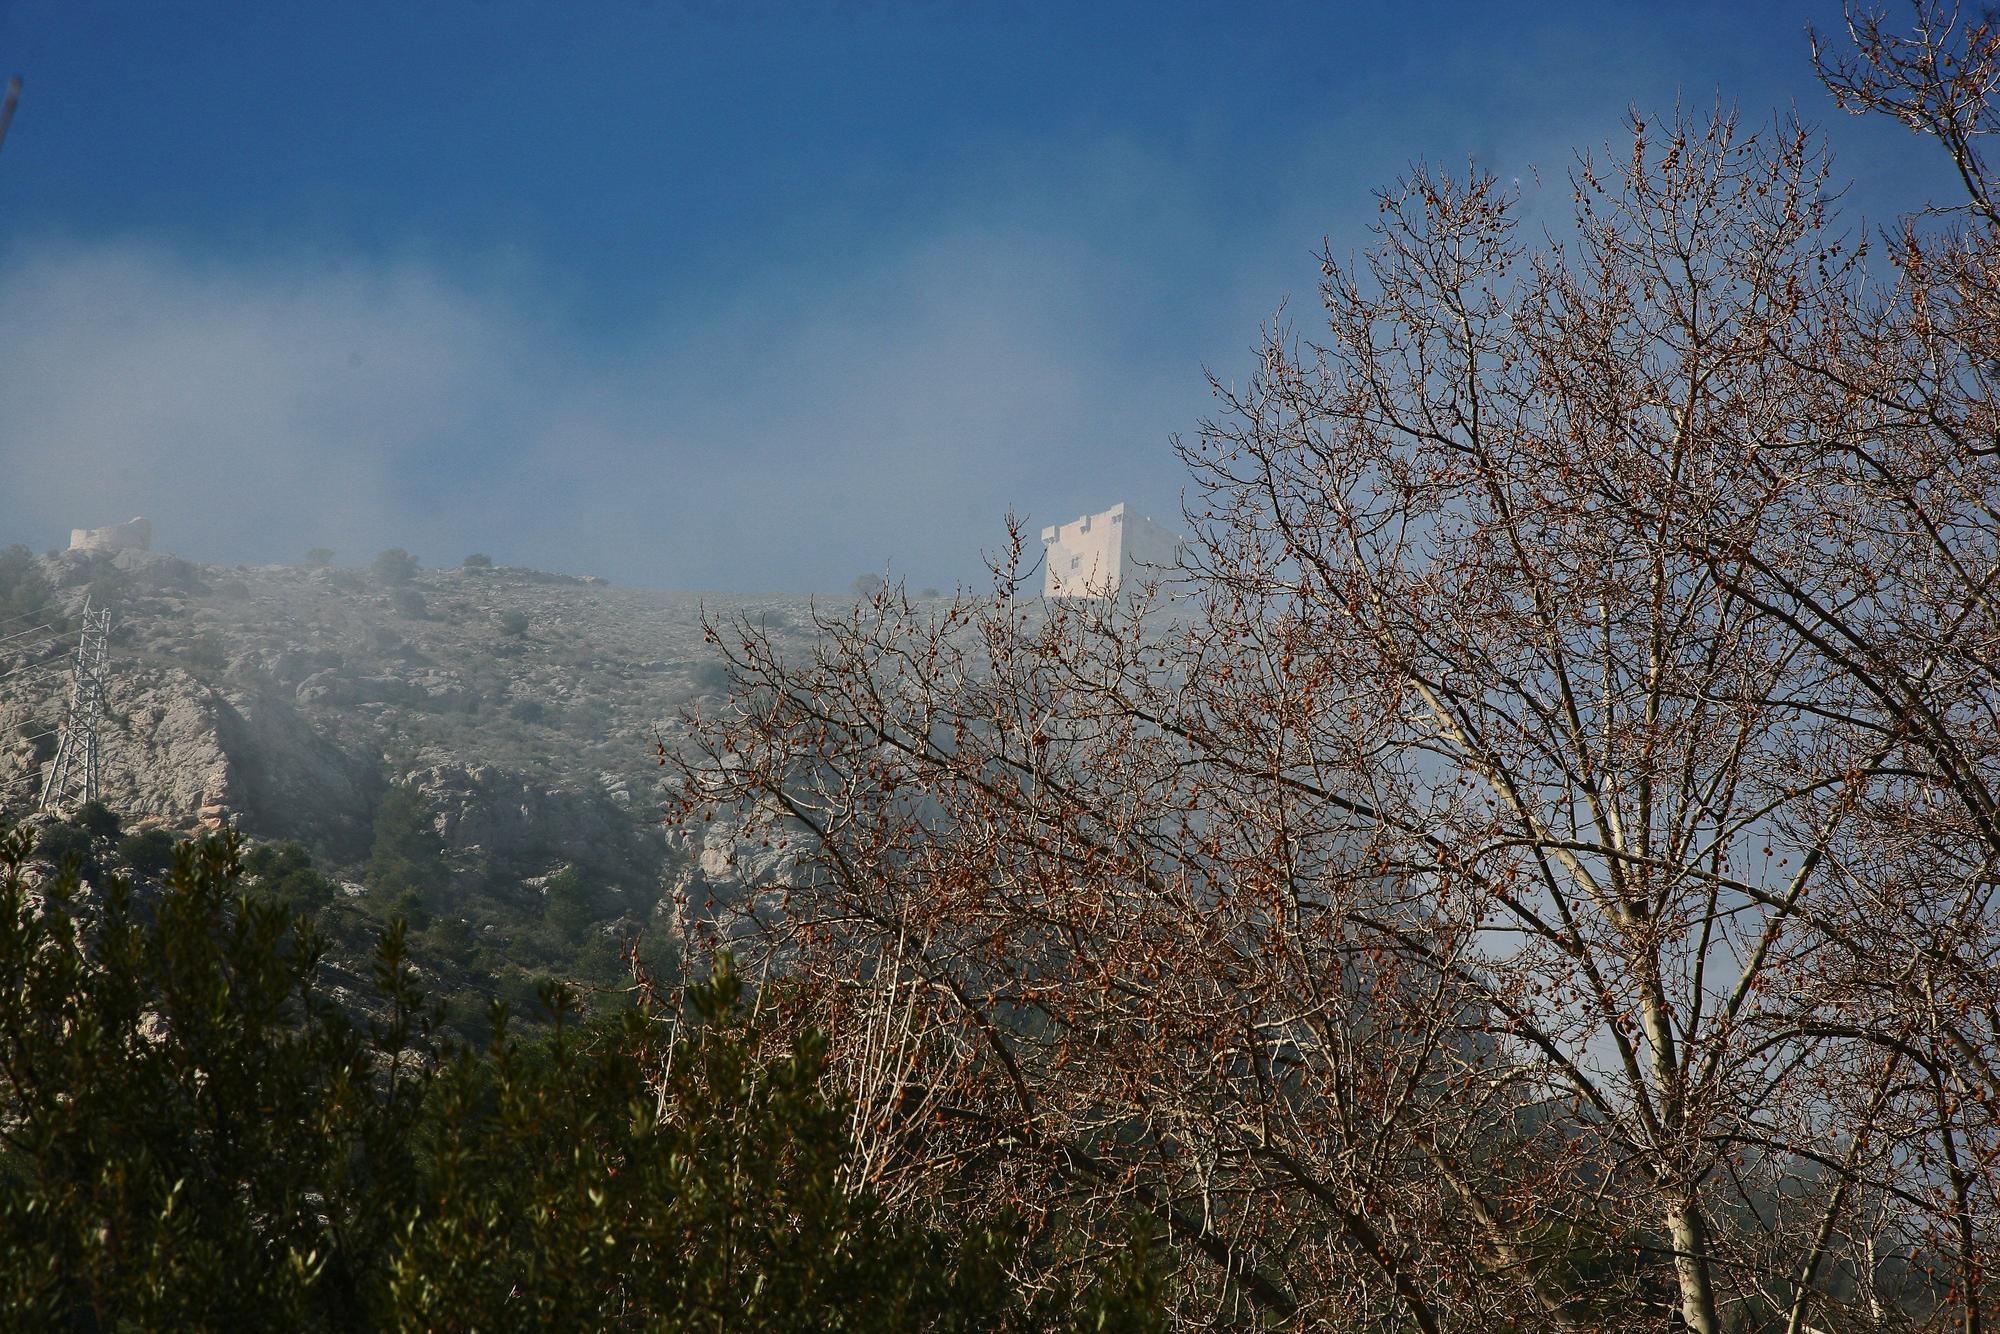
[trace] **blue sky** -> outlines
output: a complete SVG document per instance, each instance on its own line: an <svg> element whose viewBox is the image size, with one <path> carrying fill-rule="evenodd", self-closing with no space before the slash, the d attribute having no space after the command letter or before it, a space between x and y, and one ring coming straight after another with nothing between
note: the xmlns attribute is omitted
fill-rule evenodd
<svg viewBox="0 0 2000 1334"><path fill-rule="evenodd" d="M654 586L742 590L832 590L885 565L918 586L978 578L1009 507L1045 523L1125 500L1167 518L1184 485L1167 442L1210 410L1202 369L1240 373L1261 321L1289 296L1294 318L1311 316L1320 239L1344 253L1364 245L1371 193L1419 159L1559 183L1575 151L1617 139L1625 110L1733 102L1758 123L1791 106L1827 129L1856 214L1876 218L1948 188L1933 154L1896 128L1837 116L1810 75L1803 26L1838 26L1837 4L1273 4L699 3L147 4L98 0L0 0L0 72L22 72L27 91L0 160L0 540L57 545L70 527L148 513L164 547L208 561L285 561L321 544L358 563L391 544L446 565L468 552Z"/></svg>

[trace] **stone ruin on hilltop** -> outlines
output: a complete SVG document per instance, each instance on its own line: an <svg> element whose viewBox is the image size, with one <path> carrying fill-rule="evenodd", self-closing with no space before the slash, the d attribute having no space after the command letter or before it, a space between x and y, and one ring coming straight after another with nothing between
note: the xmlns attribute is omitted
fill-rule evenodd
<svg viewBox="0 0 2000 1334"><path fill-rule="evenodd" d="M113 553L126 550L151 551L152 527L149 520L143 517L135 517L125 523L90 529L72 529L68 550L73 551Z"/></svg>

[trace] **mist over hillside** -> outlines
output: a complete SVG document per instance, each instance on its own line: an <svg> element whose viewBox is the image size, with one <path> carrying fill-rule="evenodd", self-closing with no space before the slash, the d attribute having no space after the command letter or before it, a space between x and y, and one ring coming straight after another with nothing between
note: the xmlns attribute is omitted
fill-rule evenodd
<svg viewBox="0 0 2000 1334"><path fill-rule="evenodd" d="M694 855L675 848L661 821L656 745L679 736L681 709L717 694L723 678L702 645L701 613L753 616L783 636L805 621L810 602L800 597L723 597L612 587L598 580L504 567L375 572L327 566L209 566L152 551L62 552L35 559L65 625L73 625L87 598L113 612L100 795L127 818L181 830L234 825L251 838L299 840L327 866L351 867L367 856L380 801L397 784L420 792L455 878L494 893L533 894L537 880L573 864L642 919ZM55 666L0 681L0 809L18 816L33 805L35 775L52 755L69 684L67 670Z"/></svg>

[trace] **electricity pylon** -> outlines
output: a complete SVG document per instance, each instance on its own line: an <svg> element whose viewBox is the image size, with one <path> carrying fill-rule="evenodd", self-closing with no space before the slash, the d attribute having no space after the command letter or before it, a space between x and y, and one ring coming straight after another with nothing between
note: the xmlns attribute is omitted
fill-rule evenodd
<svg viewBox="0 0 2000 1334"><path fill-rule="evenodd" d="M73 673L71 690L57 750L46 774L38 806L43 811L67 811L97 799L99 790L99 724L104 708L110 610L92 611L87 598L82 613L82 629Z"/></svg>

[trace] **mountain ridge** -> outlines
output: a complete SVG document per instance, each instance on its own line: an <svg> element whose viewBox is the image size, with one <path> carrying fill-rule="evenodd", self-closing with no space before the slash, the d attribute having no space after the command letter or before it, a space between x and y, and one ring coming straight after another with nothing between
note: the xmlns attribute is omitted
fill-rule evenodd
<svg viewBox="0 0 2000 1334"><path fill-rule="evenodd" d="M720 690L724 679L702 642L701 614L752 615L781 635L810 620L808 597L700 594L614 587L599 579L504 567L416 570L399 579L328 566L210 566L154 551L66 551L35 558L54 607L72 624L87 599L114 612L100 795L132 822L186 831L234 825L253 838L298 840L331 865L352 867L366 854L374 809L392 784L421 791L453 874L520 895L563 866L577 866L634 907L666 900L675 880L728 859L686 847L660 823L655 746L680 736L682 708ZM0 811L19 816L32 801L32 774L51 755L69 681L64 670L44 670L0 683Z"/></svg>

